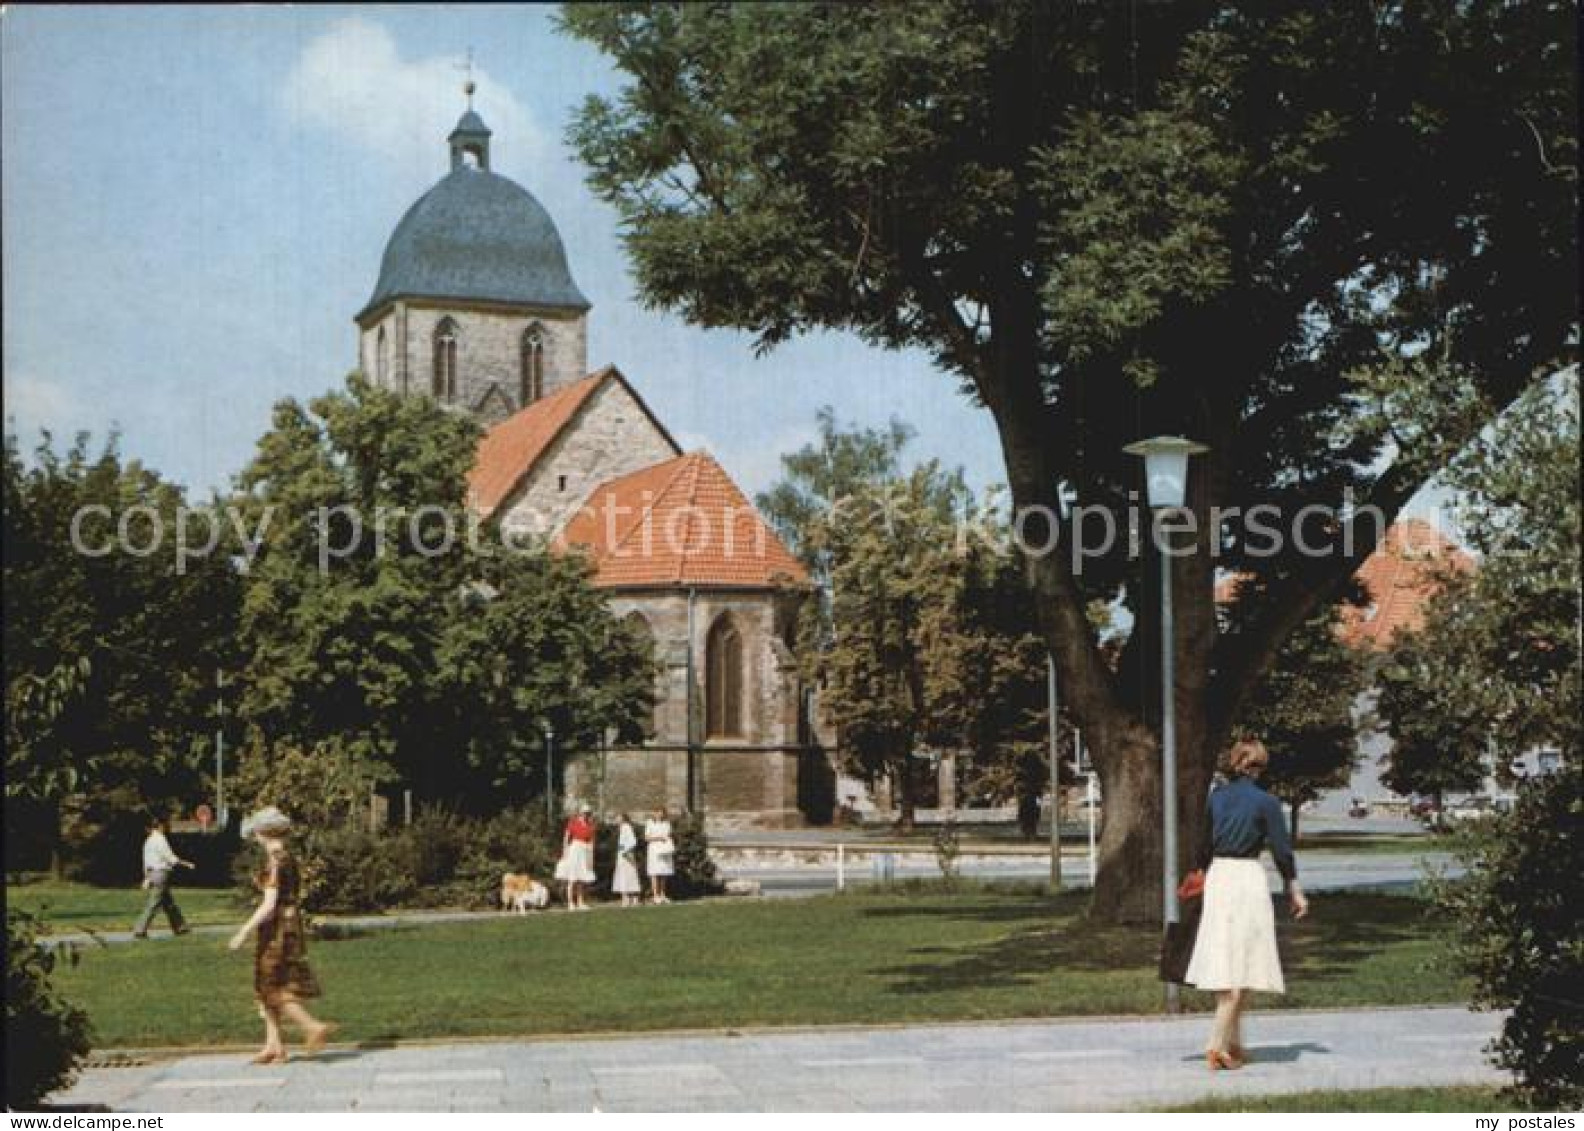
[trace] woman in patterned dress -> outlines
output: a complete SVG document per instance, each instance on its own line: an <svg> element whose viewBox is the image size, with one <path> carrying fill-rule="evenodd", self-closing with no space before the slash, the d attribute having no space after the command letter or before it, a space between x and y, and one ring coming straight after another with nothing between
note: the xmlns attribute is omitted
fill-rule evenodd
<svg viewBox="0 0 1584 1131"><path fill-rule="evenodd" d="M306 927L299 904L301 879L298 866L284 842L292 826L288 818L272 806L254 814L243 823L243 836L255 838L265 851L265 866L254 881L263 894L259 905L250 919L235 934L228 945L233 952L244 946L249 935L257 931L254 967L255 996L265 1025L265 1046L251 1061L256 1064L282 1063L288 1059L280 1028L283 1016L300 1030L306 1050L315 1052L322 1048L335 1026L315 1019L302 1004L303 1000L319 996L321 991L307 960Z"/></svg>

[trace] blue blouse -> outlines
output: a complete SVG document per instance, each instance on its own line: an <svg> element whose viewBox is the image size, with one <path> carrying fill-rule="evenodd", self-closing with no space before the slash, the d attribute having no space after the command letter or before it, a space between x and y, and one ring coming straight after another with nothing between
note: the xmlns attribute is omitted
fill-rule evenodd
<svg viewBox="0 0 1584 1131"><path fill-rule="evenodd" d="M1238 776L1220 785L1212 791L1209 801L1211 833L1209 855L1238 858L1256 858L1268 846L1278 869L1286 882L1291 883L1296 877L1296 864L1284 812L1280 801L1260 787L1253 778Z"/></svg>

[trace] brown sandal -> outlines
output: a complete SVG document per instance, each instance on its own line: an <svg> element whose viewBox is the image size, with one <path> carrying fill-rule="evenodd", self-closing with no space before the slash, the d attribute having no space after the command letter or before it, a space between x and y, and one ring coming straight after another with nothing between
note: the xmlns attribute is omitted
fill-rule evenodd
<svg viewBox="0 0 1584 1131"><path fill-rule="evenodd" d="M1242 1063L1226 1052L1211 1049L1206 1052L1207 1065L1212 1072L1223 1070L1235 1070L1242 1067Z"/></svg>

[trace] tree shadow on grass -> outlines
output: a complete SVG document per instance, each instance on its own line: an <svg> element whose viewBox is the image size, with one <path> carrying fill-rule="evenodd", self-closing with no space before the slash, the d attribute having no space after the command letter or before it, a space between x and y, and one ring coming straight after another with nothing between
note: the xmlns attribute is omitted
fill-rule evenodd
<svg viewBox="0 0 1584 1131"><path fill-rule="evenodd" d="M1086 892L1063 893L1055 896L1026 894L1016 898L968 889L950 901L913 902L902 898L896 903L864 908L861 917L885 920L909 919L967 921L991 923L1045 923L1074 919L1081 914L1089 899Z"/></svg>
<svg viewBox="0 0 1584 1131"><path fill-rule="evenodd" d="M920 995L1001 988L1030 988L1048 980L1053 973L1132 973L1152 977L1159 957L1160 933L1155 926L1111 926L1089 923L1073 914L1079 906L1066 895L1057 901L1043 900L1009 905L1003 901L979 900L915 907L900 906L869 909L865 914L889 917L948 918L1010 924L1041 922L1053 924L1043 929L1025 929L979 943L910 947L903 963L873 971L893 980L892 992ZM1289 979L1325 982L1346 980L1363 961L1388 948L1424 938L1433 931L1423 903L1400 897L1341 894L1316 905L1323 915L1295 924L1278 908L1278 938Z"/></svg>

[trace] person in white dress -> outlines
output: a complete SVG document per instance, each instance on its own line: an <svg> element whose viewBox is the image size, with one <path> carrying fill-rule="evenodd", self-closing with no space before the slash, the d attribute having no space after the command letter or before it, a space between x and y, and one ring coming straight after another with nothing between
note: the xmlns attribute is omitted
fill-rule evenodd
<svg viewBox="0 0 1584 1131"><path fill-rule="evenodd" d="M561 857L555 869L555 878L565 883L567 909L571 911L589 910L586 900L587 887L595 882L593 842L595 838L595 827L590 806L584 804L565 826Z"/></svg>
<svg viewBox="0 0 1584 1131"><path fill-rule="evenodd" d="M652 903L660 904L670 902L667 892L667 884L674 871L675 848L671 824L665 810L661 808L645 823L644 838L646 843L647 869L650 878Z"/></svg>
<svg viewBox="0 0 1584 1131"><path fill-rule="evenodd" d="M617 845L617 851L611 890L621 897L621 906L628 907L637 905L642 891L640 876L636 862L637 836L627 814L623 813L620 818Z"/></svg>
<svg viewBox="0 0 1584 1131"><path fill-rule="evenodd" d="M1265 745L1256 739L1246 737L1233 744L1227 759L1229 780L1215 788L1208 802L1211 836L1199 865L1206 868L1201 917L1185 981L1217 996L1215 1023L1205 1052L1210 1071L1241 1068L1250 1058L1242 1040L1241 1019L1252 991L1285 993L1285 981L1280 963L1270 891L1260 855L1268 848L1280 873L1294 918L1304 918L1310 905L1296 877L1296 863L1281 803L1257 784L1270 759Z"/></svg>

